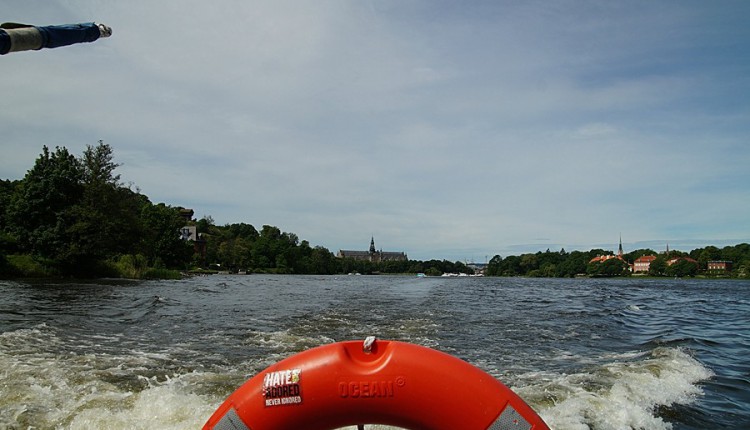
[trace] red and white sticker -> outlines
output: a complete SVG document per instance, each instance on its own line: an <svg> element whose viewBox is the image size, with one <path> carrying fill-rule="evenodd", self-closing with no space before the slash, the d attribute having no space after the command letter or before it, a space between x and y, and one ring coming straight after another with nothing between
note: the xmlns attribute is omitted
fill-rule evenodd
<svg viewBox="0 0 750 430"><path fill-rule="evenodd" d="M301 369L292 369L269 372L264 375L263 390L263 395L266 408L267 407L299 404L302 403L301 384Z"/></svg>

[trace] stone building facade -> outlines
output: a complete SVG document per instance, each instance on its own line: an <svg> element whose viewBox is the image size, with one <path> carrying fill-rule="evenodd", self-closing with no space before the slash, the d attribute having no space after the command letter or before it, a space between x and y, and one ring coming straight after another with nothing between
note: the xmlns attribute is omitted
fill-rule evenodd
<svg viewBox="0 0 750 430"><path fill-rule="evenodd" d="M380 250L381 251L376 250L374 242L374 238L372 236L369 251L345 250L339 250L337 257L340 258L350 258L356 260L375 262L394 261L407 261L408 258L405 252L388 252Z"/></svg>

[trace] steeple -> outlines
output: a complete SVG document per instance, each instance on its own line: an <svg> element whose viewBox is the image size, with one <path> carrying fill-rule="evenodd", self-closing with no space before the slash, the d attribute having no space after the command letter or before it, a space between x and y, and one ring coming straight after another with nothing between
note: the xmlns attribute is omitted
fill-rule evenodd
<svg viewBox="0 0 750 430"><path fill-rule="evenodd" d="M369 252L372 254L376 253L376 250L374 242L374 237L375 236L371 237L371 240Z"/></svg>
<svg viewBox="0 0 750 430"><path fill-rule="evenodd" d="M621 235L620 233L619 247L618 250L618 256L621 257L623 256L623 251Z"/></svg>

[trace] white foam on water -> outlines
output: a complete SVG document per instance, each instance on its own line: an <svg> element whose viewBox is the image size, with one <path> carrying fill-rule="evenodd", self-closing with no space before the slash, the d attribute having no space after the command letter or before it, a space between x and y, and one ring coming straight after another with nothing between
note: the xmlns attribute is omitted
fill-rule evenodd
<svg viewBox="0 0 750 430"><path fill-rule="evenodd" d="M117 356L96 350L94 341L87 349L65 344L54 329L42 324L35 328L0 333L0 428L17 429L38 428L77 429L103 428L112 429L177 429L200 428L231 391L243 383L243 372L262 364L249 362L246 369L235 368L227 374L184 370L179 373L165 373L164 362L171 360L168 354L132 350ZM686 352L676 348L659 347L647 353L639 352L592 357L582 360L566 355L557 359L574 360L589 370L570 374L547 372L508 375L516 386L512 388L532 406L552 428L557 430L576 429L670 429L671 424L655 414L659 407L680 404L688 404L699 398L702 392L698 383L712 376L711 372ZM281 331L269 333L249 333L248 342L278 348L277 354L289 355L290 349L305 348L310 343L319 344L322 339ZM368 429L388 429L384 426L367 426Z"/></svg>
<svg viewBox="0 0 750 430"><path fill-rule="evenodd" d="M169 379L162 383L155 383L145 390L138 393L134 393L120 401L103 399L88 402L86 406L75 413L67 429L90 429L97 428L120 429L175 429L201 428L218 406L205 396L193 393L189 385L198 381L199 375L185 375Z"/></svg>
<svg viewBox="0 0 750 430"><path fill-rule="evenodd" d="M247 345L259 346L265 349L277 350L282 353L292 353L313 347L333 342L334 340L325 336L309 336L292 332L290 329L280 330L267 332L263 331L249 330L245 342Z"/></svg>
<svg viewBox="0 0 750 430"><path fill-rule="evenodd" d="M624 354L619 357L607 357L607 362L592 369L590 373L582 373L558 375L550 374L525 375L524 379L529 384L515 390L535 408L550 427L558 430L617 429L672 429L671 424L655 414L658 407L680 404L690 404L700 397L703 390L696 384L711 377L713 373L684 351L674 348L657 348L646 355L641 354L635 361L632 354Z"/></svg>
<svg viewBox="0 0 750 430"><path fill-rule="evenodd" d="M115 355L109 350L100 350L97 346L99 339L107 344L108 338L79 339L75 345L68 345L54 328L42 324L33 328L0 333L0 429L22 429L39 428L80 430L87 429L200 429L229 393L241 385L248 376L241 373L266 364L254 360L220 374L207 371L186 371L179 373L168 373L164 369L173 359L170 354L132 350ZM325 339L293 334L287 330L268 333L254 333L247 340L280 350L269 355L288 356L296 350L319 345ZM389 427L368 426L368 429L385 429Z"/></svg>
<svg viewBox="0 0 750 430"><path fill-rule="evenodd" d="M221 383L221 376L195 372L169 376L138 376L158 368L164 362L160 354L137 353L117 356L91 351L84 354L69 351L63 353L58 347L63 343L54 330L44 324L31 329L0 333L0 428L15 429L45 428L56 429L91 429L95 428L120 429L177 429L200 428L223 399L209 393L208 387Z"/></svg>

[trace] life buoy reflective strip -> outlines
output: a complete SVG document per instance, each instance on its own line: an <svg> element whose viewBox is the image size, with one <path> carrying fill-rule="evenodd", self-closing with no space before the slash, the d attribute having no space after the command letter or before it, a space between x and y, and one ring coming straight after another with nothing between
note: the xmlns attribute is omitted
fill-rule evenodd
<svg viewBox="0 0 750 430"><path fill-rule="evenodd" d="M381 424L416 430L510 430L549 429L543 420L515 393L489 374L455 357L432 349L403 342L378 340L365 349L361 341L340 342L311 349L285 359L269 367L249 380L225 400L204 426L203 430L283 430L288 429L327 430L362 424Z"/></svg>

